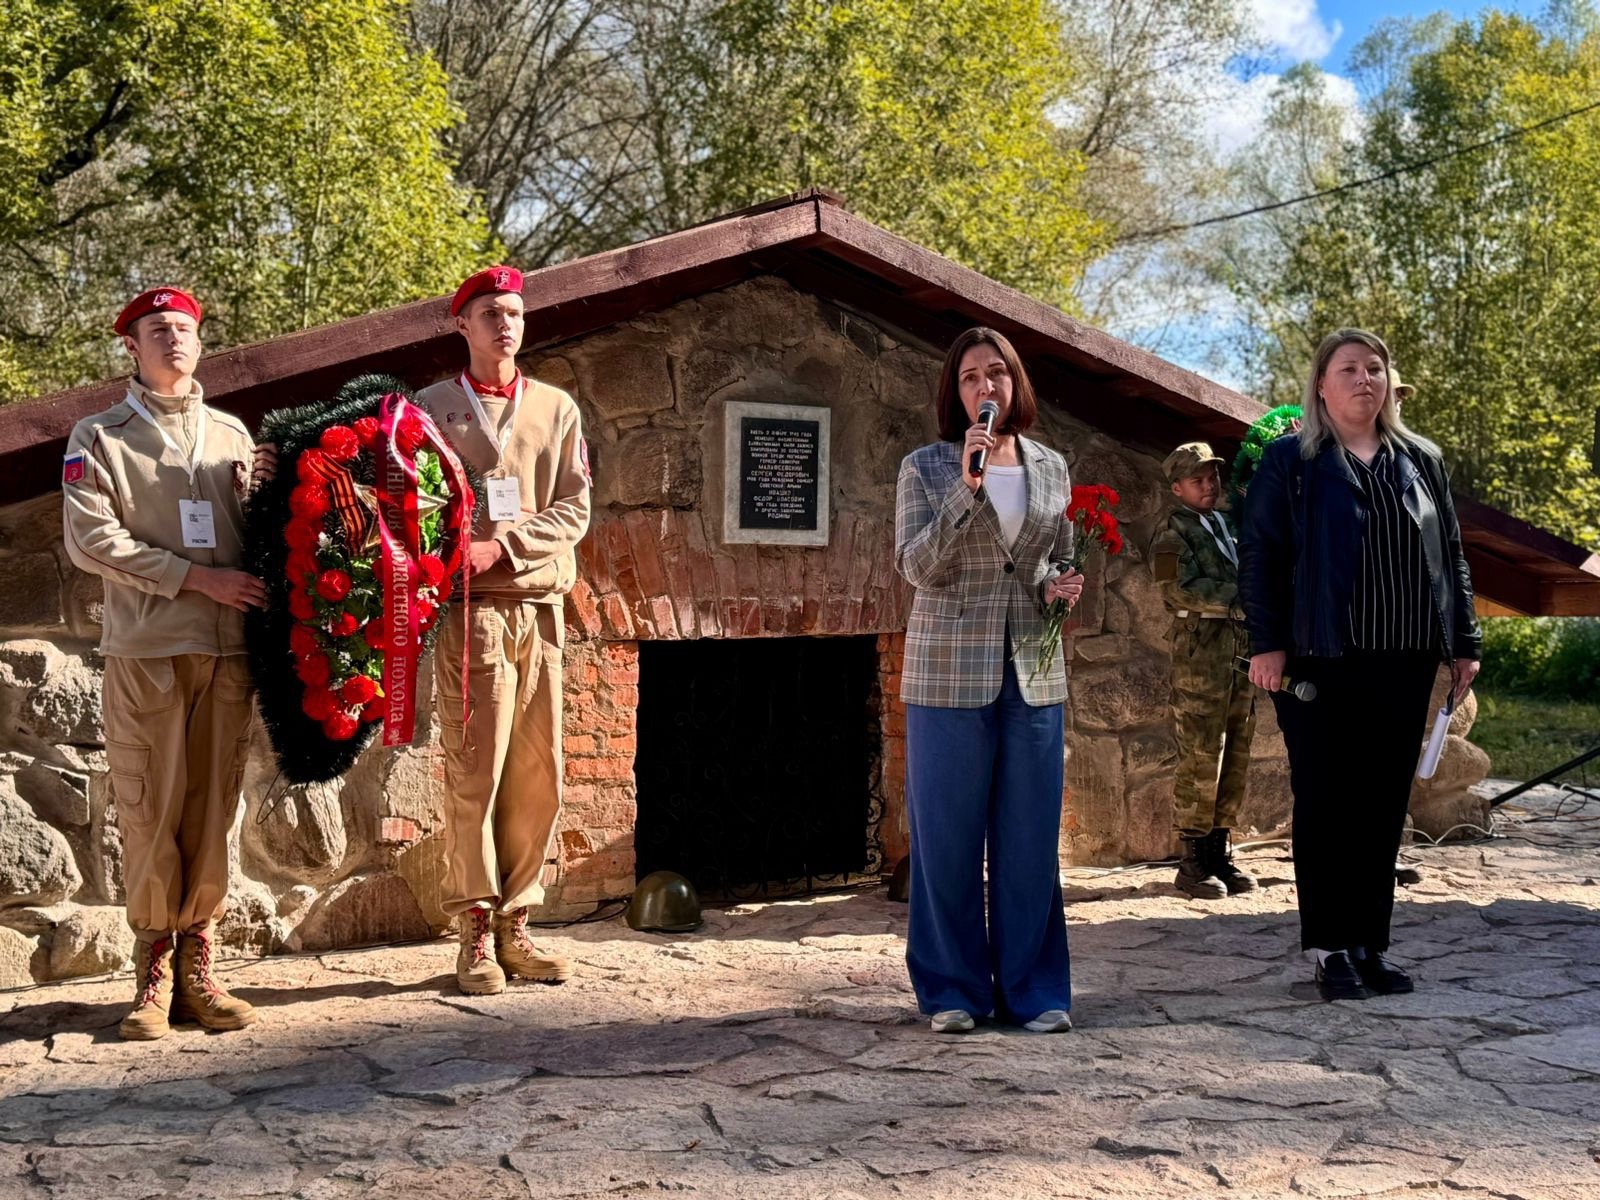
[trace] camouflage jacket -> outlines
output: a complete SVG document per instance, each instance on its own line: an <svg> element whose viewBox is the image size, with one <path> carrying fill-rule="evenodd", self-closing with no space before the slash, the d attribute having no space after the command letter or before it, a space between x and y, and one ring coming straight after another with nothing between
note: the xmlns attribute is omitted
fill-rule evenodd
<svg viewBox="0 0 1600 1200"><path fill-rule="evenodd" d="M1194 510L1180 506L1170 516L1151 544L1151 559L1153 573L1169 612L1180 612L1225 614L1241 620L1243 615L1239 599L1237 565L1229 560ZM1224 514L1217 512L1211 515L1220 520L1237 549L1237 537Z"/></svg>

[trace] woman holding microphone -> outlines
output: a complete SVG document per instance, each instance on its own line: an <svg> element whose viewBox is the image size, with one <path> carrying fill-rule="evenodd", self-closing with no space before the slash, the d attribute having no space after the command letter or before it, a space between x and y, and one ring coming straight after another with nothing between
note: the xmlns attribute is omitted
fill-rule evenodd
<svg viewBox="0 0 1600 1200"><path fill-rule="evenodd" d="M896 567L916 589L906 640L901 696L907 707L907 802L911 836L910 919L906 962L920 1006L936 1032L964 1032L987 1015L1042 1033L1070 1030L1070 969L1057 859L1063 782L1065 671L1061 654L1034 678L1033 668L1049 605L1059 598L1073 605L1082 591L1083 577L1066 567L1074 531L1065 514L1070 492L1066 463L1060 454L1021 436L1035 421L1038 402L1010 341L992 329L974 327L957 338L944 361L936 400L940 440L905 457L896 486Z"/></svg>
<svg viewBox="0 0 1600 1200"><path fill-rule="evenodd" d="M1387 958L1395 881L1394 867L1435 676L1442 661L1451 664L1456 698L1464 696L1478 670L1481 639L1450 486L1439 449L1404 426L1390 384L1390 355L1381 338L1362 330L1343 328L1326 337L1318 348L1305 392L1300 430L1270 443L1252 482L1241 551L1240 588L1252 645L1250 680L1271 692L1290 759L1296 880L1303 949L1316 958L1315 978L1325 1000L1410 992L1414 981ZM1316 684L1314 702L1294 700L1280 690L1286 677Z"/></svg>

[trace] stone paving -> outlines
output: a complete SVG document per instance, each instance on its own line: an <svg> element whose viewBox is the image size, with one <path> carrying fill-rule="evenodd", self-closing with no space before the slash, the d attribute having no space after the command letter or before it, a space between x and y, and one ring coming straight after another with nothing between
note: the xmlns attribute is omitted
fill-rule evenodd
<svg viewBox="0 0 1600 1200"><path fill-rule="evenodd" d="M1415 966L1417 994L1328 1005L1316 1001L1298 952L1286 847L1265 846L1246 858L1270 885L1255 897L1201 905L1171 892L1169 870L1069 876L1077 1032L1051 1036L983 1026L969 1036L932 1036L914 1011L903 968L905 910L877 889L713 911L697 936L637 935L616 919L554 931L546 940L575 958L580 975L562 988L523 985L500 997L466 999L449 988L454 947L444 942L227 963L227 984L263 1009L252 1030L216 1036L183 1027L159 1044L122 1044L114 1031L130 988L126 976L0 993L0 1197L50 1200L167 1197L379 1197L522 1198L661 1195L788 1197L1354 1197L1442 1193L1458 1199L1593 1200L1600 1186L1600 809L1545 792L1501 817L1502 840L1413 852L1427 874L1397 908L1397 957Z"/></svg>

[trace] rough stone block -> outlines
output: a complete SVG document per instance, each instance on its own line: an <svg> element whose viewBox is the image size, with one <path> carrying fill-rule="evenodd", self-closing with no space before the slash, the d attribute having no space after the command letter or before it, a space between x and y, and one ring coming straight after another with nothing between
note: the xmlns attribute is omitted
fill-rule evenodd
<svg viewBox="0 0 1600 1200"><path fill-rule="evenodd" d="M4 574L4 605L0 620L6 628L46 630L58 629L65 623L62 582L55 555L47 551L15 555L0 561L0 569Z"/></svg>
<svg viewBox="0 0 1600 1200"><path fill-rule="evenodd" d="M0 927L0 989L27 986L35 981L31 968L31 963L39 944L37 938L29 937L10 928Z"/></svg>
<svg viewBox="0 0 1600 1200"><path fill-rule="evenodd" d="M56 927L50 946L49 973L52 980L123 970L132 960L135 938L127 923L125 911L119 907L94 907L77 909Z"/></svg>
<svg viewBox="0 0 1600 1200"><path fill-rule="evenodd" d="M69 844L61 833L39 820L16 792L11 780L0 780L0 907L52 904L70 898L83 883Z"/></svg>
<svg viewBox="0 0 1600 1200"><path fill-rule="evenodd" d="M102 630L104 614L104 583L100 577L70 567L66 569L66 580L63 588L65 617L68 628L73 636L88 640L98 639Z"/></svg>
<svg viewBox="0 0 1600 1200"><path fill-rule="evenodd" d="M99 746L104 740L101 712L102 671L80 655L64 653L48 641L28 639L0 643L0 685L27 691L16 716L21 726L46 743Z"/></svg>
<svg viewBox="0 0 1600 1200"><path fill-rule="evenodd" d="M667 358L663 348L656 340L624 329L616 334L590 340L568 355L575 373L577 392L602 420L648 414L672 407L674 399Z"/></svg>
<svg viewBox="0 0 1600 1200"><path fill-rule="evenodd" d="M266 791L247 788L248 808L242 828L241 847L243 861L255 876L268 879L284 877L290 880L318 884L330 882L342 863L349 845L340 796L342 781L293 788L275 799L263 820L261 810Z"/></svg>
<svg viewBox="0 0 1600 1200"><path fill-rule="evenodd" d="M286 942L291 950L313 951L426 938L433 931L406 881L394 874L369 874L343 880L314 903Z"/></svg>
<svg viewBox="0 0 1600 1200"><path fill-rule="evenodd" d="M611 456L614 466L607 476L597 500L608 495L618 503L631 507L653 506L682 508L693 504L699 499L702 481L698 441L692 435L653 429L641 429L624 436Z"/></svg>
<svg viewBox="0 0 1600 1200"><path fill-rule="evenodd" d="M1075 671L1072 678L1073 696L1071 714L1076 729L1096 731L1118 731L1164 722L1168 719L1170 686L1168 663L1151 654L1142 654L1124 663L1086 666Z"/></svg>
<svg viewBox="0 0 1600 1200"><path fill-rule="evenodd" d="M90 776L41 762L36 762L17 773L14 783L19 795L30 804L41 819L56 827L88 825L90 819Z"/></svg>

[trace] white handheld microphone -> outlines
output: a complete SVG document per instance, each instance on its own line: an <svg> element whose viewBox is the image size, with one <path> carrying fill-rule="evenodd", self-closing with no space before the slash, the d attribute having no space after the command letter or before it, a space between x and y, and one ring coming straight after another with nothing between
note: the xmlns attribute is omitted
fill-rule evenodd
<svg viewBox="0 0 1600 1200"><path fill-rule="evenodd" d="M979 421L983 423L986 433L992 435L999 412L999 404L991 397L982 401L978 410ZM981 449L973 452L969 465L969 474L981 479L986 467L987 450Z"/></svg>
<svg viewBox="0 0 1600 1200"><path fill-rule="evenodd" d="M1455 704L1453 685L1445 706L1438 711L1427 745L1422 756L1418 771L1418 779L1429 780L1435 775L1442 751Z"/></svg>

